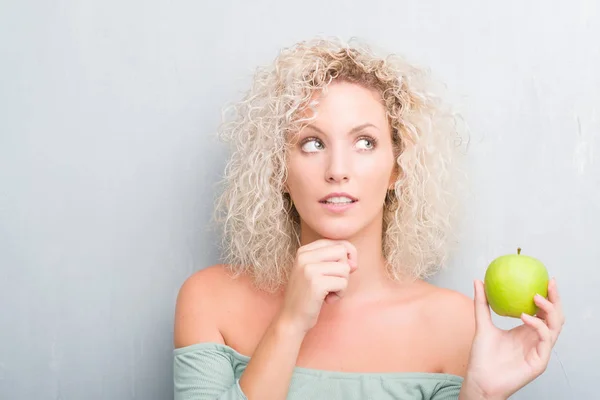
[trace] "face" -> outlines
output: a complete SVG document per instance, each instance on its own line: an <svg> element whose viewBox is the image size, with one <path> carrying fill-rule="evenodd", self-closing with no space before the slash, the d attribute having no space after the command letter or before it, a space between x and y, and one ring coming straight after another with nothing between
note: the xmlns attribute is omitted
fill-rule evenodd
<svg viewBox="0 0 600 400"><path fill-rule="evenodd" d="M391 132L384 107L377 92L352 83L339 82L330 84L327 91L320 96L317 108L317 118L295 135L287 159L288 176L286 187L301 218L301 230L303 235L333 239L350 239L370 227L381 227L386 193L397 177ZM327 196L334 196L327 201Z"/></svg>

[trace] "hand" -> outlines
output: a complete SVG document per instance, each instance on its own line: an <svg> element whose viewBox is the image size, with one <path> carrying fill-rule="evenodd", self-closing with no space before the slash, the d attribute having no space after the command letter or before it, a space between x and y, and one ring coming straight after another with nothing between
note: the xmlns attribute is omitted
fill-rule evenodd
<svg viewBox="0 0 600 400"><path fill-rule="evenodd" d="M464 385L484 398L497 399L505 399L542 374L545 370L549 361L552 349L560 333L565 321L555 279L553 277L548 286L548 300L536 294L534 300L539 309L537 316L521 315L524 324L507 331L495 327L492 322L490 310L482 281L475 281L475 304L476 332Z"/></svg>
<svg viewBox="0 0 600 400"><path fill-rule="evenodd" d="M320 239L299 248L295 260L286 289L284 301L279 317L303 334L309 331L316 324L323 302L332 303L342 297L347 286L349 275L357 269L357 250L350 242L341 240L336 241L327 239Z"/></svg>

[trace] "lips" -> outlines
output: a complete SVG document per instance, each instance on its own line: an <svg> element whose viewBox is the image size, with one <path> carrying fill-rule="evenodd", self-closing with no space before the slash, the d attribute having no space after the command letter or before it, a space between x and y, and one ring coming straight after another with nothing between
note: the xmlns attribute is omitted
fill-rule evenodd
<svg viewBox="0 0 600 400"><path fill-rule="evenodd" d="M323 203L327 202L328 199L336 197L345 197L351 200L354 202L358 201L358 199L351 195L347 193L343 192L339 192L334 193L331 193L319 200L319 202Z"/></svg>

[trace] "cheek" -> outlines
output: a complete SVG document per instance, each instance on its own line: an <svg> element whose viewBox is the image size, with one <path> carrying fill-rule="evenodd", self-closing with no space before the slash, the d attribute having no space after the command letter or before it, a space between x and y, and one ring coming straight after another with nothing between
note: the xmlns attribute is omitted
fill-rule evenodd
<svg viewBox="0 0 600 400"><path fill-rule="evenodd" d="M317 171L315 166L302 160L297 157L291 157L289 160L287 165L288 171L287 183L289 188L292 190L296 189L297 192L306 190L308 188L315 185L314 184Z"/></svg>
<svg viewBox="0 0 600 400"><path fill-rule="evenodd" d="M296 196L300 195L310 192L315 186L315 177L309 170L304 170L304 171L294 175L291 179L290 186L293 191L295 191Z"/></svg>
<svg viewBox="0 0 600 400"><path fill-rule="evenodd" d="M393 171L395 161L391 158L388 159L375 157L371 157L358 160L355 163L354 173L364 182L364 184L370 187L383 186L387 187L388 183Z"/></svg>

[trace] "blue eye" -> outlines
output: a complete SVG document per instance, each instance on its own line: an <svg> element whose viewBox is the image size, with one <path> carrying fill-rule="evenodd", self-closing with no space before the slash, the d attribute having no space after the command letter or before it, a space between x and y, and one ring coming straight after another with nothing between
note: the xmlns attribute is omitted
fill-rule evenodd
<svg viewBox="0 0 600 400"><path fill-rule="evenodd" d="M301 150L307 153L312 153L322 151L324 148L324 144L320 139L313 137L305 139L301 144ZM373 138L369 137L361 137L356 143L362 143L357 145L360 150L368 151L374 149L376 145L377 140Z"/></svg>
<svg viewBox="0 0 600 400"><path fill-rule="evenodd" d="M361 138L357 141L360 143L361 142L367 143L366 146L367 147L363 149L365 150L370 150L374 148L375 146L375 140L367 138Z"/></svg>
<svg viewBox="0 0 600 400"><path fill-rule="evenodd" d="M365 147L359 146L361 149L368 150L370 150L374 148L376 143L375 139L374 139L363 137L358 140L358 144L362 142L367 144L363 146Z"/></svg>
<svg viewBox="0 0 600 400"><path fill-rule="evenodd" d="M324 147L321 141L315 138L310 138L303 142L301 149L304 151L309 153L321 151Z"/></svg>

